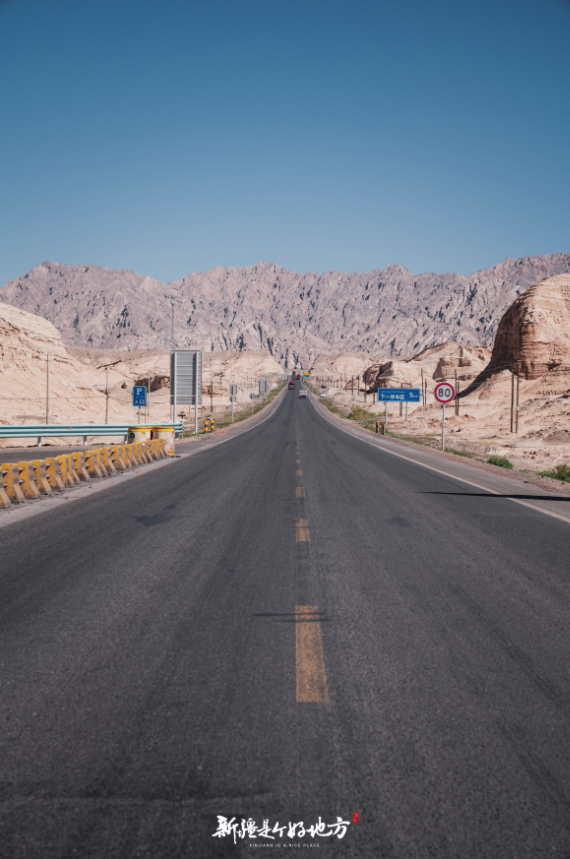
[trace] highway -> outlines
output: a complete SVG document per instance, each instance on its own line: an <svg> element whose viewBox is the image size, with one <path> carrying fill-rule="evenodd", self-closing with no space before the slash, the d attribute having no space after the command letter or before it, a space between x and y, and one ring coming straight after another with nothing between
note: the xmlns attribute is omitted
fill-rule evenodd
<svg viewBox="0 0 570 859"><path fill-rule="evenodd" d="M321 405L285 390L279 407L261 424L204 451L86 497L1 529L0 858L5 859L174 859L268 855L295 843L321 856L408 859L532 859L570 856L570 523L395 456L346 433L320 413ZM330 834L260 836L261 826L316 825L320 817ZM256 821L257 838L219 834L219 818Z"/></svg>

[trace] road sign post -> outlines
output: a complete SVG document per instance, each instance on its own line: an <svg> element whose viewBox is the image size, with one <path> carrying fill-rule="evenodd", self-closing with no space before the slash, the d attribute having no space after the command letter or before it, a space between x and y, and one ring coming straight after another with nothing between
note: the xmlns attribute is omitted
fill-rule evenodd
<svg viewBox="0 0 570 859"><path fill-rule="evenodd" d="M434 395L437 401L441 403L443 408L442 421L442 447L441 445L442 452L445 448L445 404L451 402L455 397L455 390L454 386L446 382L436 384L434 391Z"/></svg>
<svg viewBox="0 0 570 859"><path fill-rule="evenodd" d="M141 424L141 407L145 407L147 403L147 388L144 386L140 386L134 385L132 393L132 404L134 407L138 407L138 423Z"/></svg>
<svg viewBox="0 0 570 859"><path fill-rule="evenodd" d="M238 386L233 383L229 385L229 392L231 404L231 422L234 423L234 402L237 396Z"/></svg>
<svg viewBox="0 0 570 859"><path fill-rule="evenodd" d="M174 421L176 417L176 405L194 405L195 409L194 418L194 425L195 435L198 431L198 405L202 405L202 354L200 350L173 350L171 354L171 369L170 390L171 404L173 408Z"/></svg>
<svg viewBox="0 0 570 859"><path fill-rule="evenodd" d="M386 429L388 424L388 402L406 403L406 423L408 420L408 402L420 403L420 388L377 388L377 398L378 402L385 401L385 423Z"/></svg>

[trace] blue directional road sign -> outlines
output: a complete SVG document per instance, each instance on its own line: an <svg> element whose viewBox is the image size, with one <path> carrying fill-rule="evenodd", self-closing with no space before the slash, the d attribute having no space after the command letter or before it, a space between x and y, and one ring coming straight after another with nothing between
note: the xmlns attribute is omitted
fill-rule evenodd
<svg viewBox="0 0 570 859"><path fill-rule="evenodd" d="M147 406L147 390L146 386L133 386L132 399L132 405L136 407Z"/></svg>
<svg viewBox="0 0 570 859"><path fill-rule="evenodd" d="M377 388L378 402L386 401L407 402L420 402L420 388Z"/></svg>

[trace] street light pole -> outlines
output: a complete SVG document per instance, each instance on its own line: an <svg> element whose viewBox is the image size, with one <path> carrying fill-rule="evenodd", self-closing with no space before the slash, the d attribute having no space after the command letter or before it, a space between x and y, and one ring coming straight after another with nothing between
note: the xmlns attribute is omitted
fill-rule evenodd
<svg viewBox="0 0 570 859"><path fill-rule="evenodd" d="M47 366L46 389L46 424L50 424L50 361L50 357L48 352L47 357Z"/></svg>

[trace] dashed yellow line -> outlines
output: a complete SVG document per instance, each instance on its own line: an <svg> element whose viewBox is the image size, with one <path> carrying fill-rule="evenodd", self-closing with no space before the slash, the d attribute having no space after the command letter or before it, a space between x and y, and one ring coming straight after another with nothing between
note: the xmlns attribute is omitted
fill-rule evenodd
<svg viewBox="0 0 570 859"><path fill-rule="evenodd" d="M321 631L317 606L295 606L296 620L296 700L300 703L317 703L329 701Z"/></svg>
<svg viewBox="0 0 570 859"><path fill-rule="evenodd" d="M310 541L310 532L307 519L296 519L296 542L306 542Z"/></svg>
<svg viewBox="0 0 570 859"><path fill-rule="evenodd" d="M295 473L298 477L302 476L302 470L298 469L297 469Z"/></svg>
<svg viewBox="0 0 570 859"><path fill-rule="evenodd" d="M296 497L299 498L304 498L305 496L305 491L304 487L300 486L296 486Z"/></svg>

